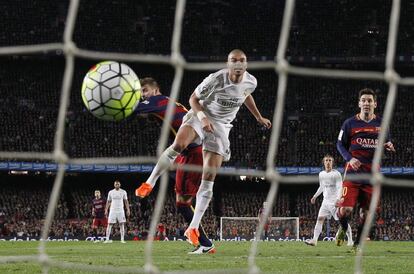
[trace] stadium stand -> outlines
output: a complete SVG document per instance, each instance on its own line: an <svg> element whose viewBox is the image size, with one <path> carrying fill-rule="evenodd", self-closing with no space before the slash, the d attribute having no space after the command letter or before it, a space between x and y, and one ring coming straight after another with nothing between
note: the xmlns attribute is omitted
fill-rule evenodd
<svg viewBox="0 0 414 274"><path fill-rule="evenodd" d="M17 175L5 181L3 173L1 185L2 191L0 195L0 212L4 212L5 220L5 228L2 232L2 237L39 237L45 210L52 185L51 179L41 175L26 176L22 179ZM92 218L91 213L91 203L95 189L101 189L106 197L107 190L111 189L111 182L107 183L101 182L105 177L100 175L99 182L95 181L87 184L83 180L90 180L90 177L80 175L69 178L60 197L56 215L50 233L50 237L85 238L91 236L95 236L91 227ZM231 185L237 182L231 181L215 191L214 206L208 209L203 225L210 238L219 239L219 232L220 226L219 217L257 217L258 211L265 199L267 183L261 182L238 182L239 189L235 192ZM381 206L373 232L373 239L380 240L413 240L413 224L414 194L412 190L398 190L386 188L382 194ZM312 237L316 217L322 199L317 200L315 205L310 204L310 199L315 190L309 186L304 186L300 189L291 187L283 189L279 194L272 212L272 216L284 217L295 216L300 217L300 239ZM132 207L132 214L127 223L129 239L145 239L155 201L152 195L148 201L138 200L133 196L134 184L126 182L126 187ZM186 225L181 215L176 212L175 199L172 188L168 196L160 222L165 225L167 238L182 238ZM337 231L337 225L332 219L330 237ZM238 227L239 234L248 228L254 231L255 227ZM354 212L353 223L357 222L358 215ZM103 236L105 231L101 228L97 234ZM119 231L115 230L115 237L119 236ZM326 237L325 230L321 236Z"/></svg>

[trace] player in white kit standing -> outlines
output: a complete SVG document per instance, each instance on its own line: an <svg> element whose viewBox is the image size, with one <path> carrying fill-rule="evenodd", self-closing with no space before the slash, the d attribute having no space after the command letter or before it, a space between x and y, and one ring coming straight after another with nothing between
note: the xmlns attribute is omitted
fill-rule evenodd
<svg viewBox="0 0 414 274"><path fill-rule="evenodd" d="M342 176L337 170L333 169L334 160L331 155L328 154L324 156L322 161L324 166L324 170L319 173L319 181L320 185L317 191L311 199L311 203L315 205L316 198L323 192L323 201L319 210L317 221L314 230L314 234L313 239L305 241L305 243L312 246L316 246L320 234L321 234L324 221L333 217L337 222L339 219L336 213L337 208L337 204L340 200L342 196ZM352 235L352 229L348 223L348 228L346 233L348 238L348 246L353 246Z"/></svg>
<svg viewBox="0 0 414 274"><path fill-rule="evenodd" d="M271 122L261 115L251 94L257 86L257 81L255 77L246 71L247 67L247 57L243 51L236 49L229 53L227 61L227 68L218 71L209 75L196 88L189 100L191 109L186 115L172 145L166 149L160 157L151 175L143 185L147 184L154 186L157 180L172 164L177 156L191 143L202 143L203 149L203 169L202 180L196 196L196 204L193 219L185 233L185 235L190 243L197 247L199 246L198 238L200 221L210 202L213 194L213 186L216 175L214 170L206 170L206 168L219 168L223 161L230 160L230 143L228 137L232 126L231 122L235 119L236 115L243 103L260 124L267 128L271 128Z"/></svg>
<svg viewBox="0 0 414 274"><path fill-rule="evenodd" d="M126 220L124 206L125 205L126 210L126 214L129 218L130 214L130 208L128 200L126 191L120 188L121 184L117 179L114 183L114 189L108 192L107 201L105 209L105 215L108 219L108 224L106 232L106 239L104 243L110 243L110 236L113 225L118 221L120 228L121 239L121 243L125 243L124 239L125 233L125 226ZM109 210L109 217L108 214L108 208Z"/></svg>

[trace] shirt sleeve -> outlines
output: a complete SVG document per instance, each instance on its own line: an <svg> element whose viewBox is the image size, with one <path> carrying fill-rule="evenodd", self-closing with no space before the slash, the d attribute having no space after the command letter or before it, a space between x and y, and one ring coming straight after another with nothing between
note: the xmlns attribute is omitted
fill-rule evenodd
<svg viewBox="0 0 414 274"><path fill-rule="evenodd" d="M123 200L128 200L127 193L128 192L124 191L123 196Z"/></svg>
<svg viewBox="0 0 414 274"><path fill-rule="evenodd" d="M343 124L339 133L337 143L337 149L338 151L347 162L351 160L352 159L352 155L349 153L348 149L350 144L348 143L349 141L349 134L350 128L348 120L346 120Z"/></svg>
<svg viewBox="0 0 414 274"><path fill-rule="evenodd" d="M108 193L107 201L112 201L111 192Z"/></svg>
<svg viewBox="0 0 414 274"><path fill-rule="evenodd" d="M316 198L323 192L323 188L321 184L321 176L319 173L319 187L316 192L313 196L315 198Z"/></svg>
<svg viewBox="0 0 414 274"><path fill-rule="evenodd" d="M249 74L249 75L251 79L252 84L252 88L247 89L246 92L246 98L249 94L250 95L256 90L257 86L257 80L253 75Z"/></svg>
<svg viewBox="0 0 414 274"><path fill-rule="evenodd" d="M216 85L217 80L215 76L215 74L211 74L207 77L196 87L195 92L196 97L202 100L204 100L210 96L213 92Z"/></svg>

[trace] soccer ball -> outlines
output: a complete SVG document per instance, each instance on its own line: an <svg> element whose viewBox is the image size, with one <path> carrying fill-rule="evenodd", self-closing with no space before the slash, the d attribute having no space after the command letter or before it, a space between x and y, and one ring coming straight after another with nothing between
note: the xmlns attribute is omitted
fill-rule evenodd
<svg viewBox="0 0 414 274"><path fill-rule="evenodd" d="M105 61L93 66L86 75L83 81L81 93L83 101L87 109L96 117L104 120L115 121L121 120L132 114L139 103L141 95L141 87L139 79L132 69L125 64L112 61Z"/></svg>

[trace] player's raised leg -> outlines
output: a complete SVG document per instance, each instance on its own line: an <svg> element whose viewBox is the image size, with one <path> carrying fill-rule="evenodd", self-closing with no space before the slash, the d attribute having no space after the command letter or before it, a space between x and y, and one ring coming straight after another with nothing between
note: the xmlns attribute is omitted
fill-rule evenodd
<svg viewBox="0 0 414 274"><path fill-rule="evenodd" d="M197 133L195 131L192 127L188 126L182 126L179 130L173 144L164 151L161 155L149 178L148 178L146 182L142 183L140 187L136 189L135 194L139 197L143 198L149 195L156 183L156 182L161 175L169 169L176 158L190 143L198 137Z"/></svg>

